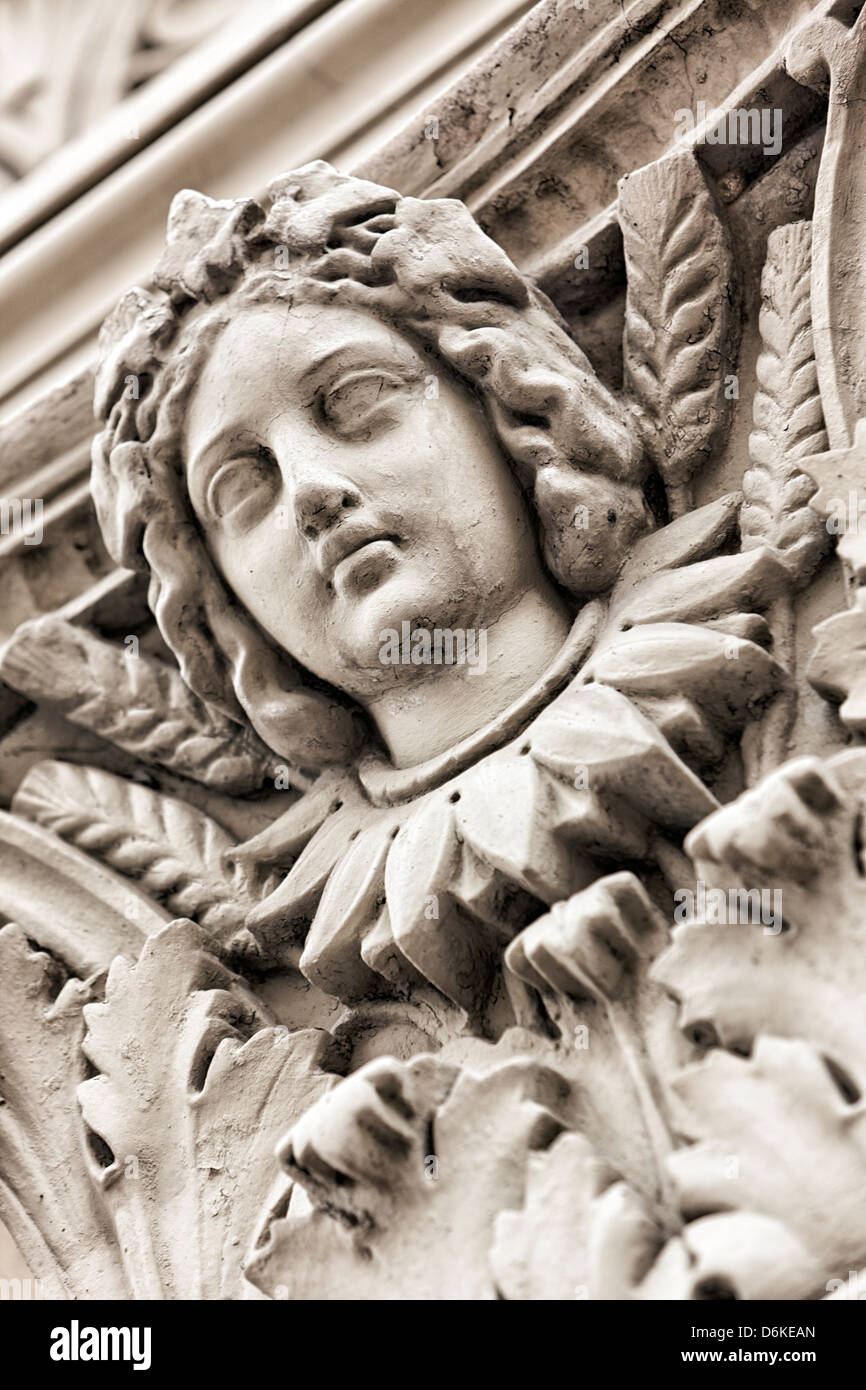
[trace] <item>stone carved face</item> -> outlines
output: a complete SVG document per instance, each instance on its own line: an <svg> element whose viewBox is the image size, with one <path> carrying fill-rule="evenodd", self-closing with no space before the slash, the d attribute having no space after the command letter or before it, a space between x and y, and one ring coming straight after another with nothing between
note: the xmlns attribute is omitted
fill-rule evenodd
<svg viewBox="0 0 866 1390"><path fill-rule="evenodd" d="M611 586L634 538L651 523L641 487L646 465L629 414L598 379L545 300L455 200L413 200L315 164L275 181L267 210L250 199L226 204L182 193L173 207L166 250L154 276L159 293L131 290L103 330L96 400L106 427L94 444L93 492L108 548L120 563L151 572L150 602L189 686L235 718L248 718L273 750L310 768L347 760L370 732L343 697L360 703L395 754L378 707L392 688L410 692L419 728L437 717L420 706L441 672L381 663L382 633L402 628L486 630L499 634L482 702L459 671L458 703L473 691L454 736L470 732L521 694L554 656L580 603Z"/></svg>
<svg viewBox="0 0 866 1390"><path fill-rule="evenodd" d="M547 587L527 503L472 394L388 324L357 310L311 304L274 304L242 308L221 333L191 400L186 423L184 453L189 496L217 566L232 591L270 637L307 669L360 701L374 696L385 681L424 679L419 665L383 666L379 654L385 632L408 620L412 627L486 629L529 590Z"/></svg>

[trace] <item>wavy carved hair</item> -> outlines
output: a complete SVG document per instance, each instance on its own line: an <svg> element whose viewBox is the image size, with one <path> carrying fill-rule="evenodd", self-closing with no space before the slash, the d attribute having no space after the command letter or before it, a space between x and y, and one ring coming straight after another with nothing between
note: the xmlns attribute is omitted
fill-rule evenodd
<svg viewBox="0 0 866 1390"><path fill-rule="evenodd" d="M240 723L248 719L273 752L306 770L349 759L363 741L366 724L350 701L312 677L271 642L236 600L216 570L188 499L180 442L184 411L204 361L231 315L242 305L298 298L359 308L386 319L433 350L483 401L492 429L537 509L546 564L567 591L570 511L556 501L577 469L588 467L628 483L639 484L646 469L635 429L625 409L599 380L549 302L478 227L462 202L405 197L317 162L276 180L265 207L250 199L219 203L187 190L175 198L169 220L166 246L154 274L155 292L131 289L102 327L95 406L104 427L94 440L92 486L97 513L109 552L119 565L150 571L149 605L190 689Z"/></svg>

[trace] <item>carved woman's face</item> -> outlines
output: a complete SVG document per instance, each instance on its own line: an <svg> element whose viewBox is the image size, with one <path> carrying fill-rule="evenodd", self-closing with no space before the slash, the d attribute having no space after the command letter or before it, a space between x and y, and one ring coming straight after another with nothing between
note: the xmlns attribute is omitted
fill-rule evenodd
<svg viewBox="0 0 866 1390"><path fill-rule="evenodd" d="M190 498L218 568L236 596L267 633L305 667L358 699L372 697L402 672L379 661L383 633L407 620L414 627L479 628L491 625L531 587L546 584L525 500L485 421L482 409L465 389L436 368L394 329L364 312L328 306L270 304L242 309L221 334L191 400L186 422L185 455Z"/></svg>

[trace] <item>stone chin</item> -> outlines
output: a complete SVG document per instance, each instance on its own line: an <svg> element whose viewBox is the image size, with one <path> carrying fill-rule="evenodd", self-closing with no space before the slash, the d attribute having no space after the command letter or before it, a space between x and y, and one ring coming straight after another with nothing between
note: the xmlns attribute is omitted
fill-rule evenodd
<svg viewBox="0 0 866 1390"><path fill-rule="evenodd" d="M339 633L334 652L345 673L340 688L356 696L362 695L368 680L373 688L406 680L416 680L425 673L412 665L384 666L380 656L384 630L400 633L403 622L408 622L411 630L467 628L487 625L498 617L501 604L497 585L483 593L475 573L462 573L458 557L437 557L434 553L396 548L396 563L372 567L366 588L341 586L332 620L332 632Z"/></svg>

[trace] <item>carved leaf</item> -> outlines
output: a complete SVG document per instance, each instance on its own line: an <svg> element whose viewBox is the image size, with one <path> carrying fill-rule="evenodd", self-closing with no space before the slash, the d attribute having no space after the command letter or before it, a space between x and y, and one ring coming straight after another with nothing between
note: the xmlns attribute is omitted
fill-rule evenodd
<svg viewBox="0 0 866 1390"><path fill-rule="evenodd" d="M845 726L861 736L866 730L866 590L858 588L852 607L825 620L813 629L815 643L807 670L807 677L815 689L827 699L840 703L839 716Z"/></svg>
<svg viewBox="0 0 866 1390"><path fill-rule="evenodd" d="M50 955L33 950L21 928L12 924L0 930L0 1004L7 1025L0 1034L0 1212L37 1277L43 1282L47 1297L113 1300L129 1296L119 1251L98 1192L91 1179L84 1153L84 1132L75 1089L87 1073L81 1047L84 1030L81 1006L95 997L94 985L66 975Z"/></svg>
<svg viewBox="0 0 866 1390"><path fill-rule="evenodd" d="M677 1153L670 1161L685 1209L705 1212L738 1207L765 1215L787 1232L787 1250L776 1245L776 1297L805 1298L820 1296L864 1262L866 1248L866 1113L843 1094L823 1059L804 1042L761 1037L748 1060L714 1050L704 1063L685 1072L678 1085L699 1142Z"/></svg>
<svg viewBox="0 0 866 1390"><path fill-rule="evenodd" d="M802 222L775 229L767 240L767 256L762 277L762 307L760 313L761 350L757 363L758 388L754 400L754 428L749 439L751 466L744 475L741 532L743 550L766 544L778 554L796 588L806 584L829 546L829 534L808 504L817 487L812 479L797 466L798 459L825 451L828 447L814 355L811 307L811 223Z"/></svg>
<svg viewBox="0 0 866 1390"><path fill-rule="evenodd" d="M767 702L785 683L785 674L777 662L757 643L717 629L682 623L649 623L635 626L609 640L585 667L583 675L625 693L652 720L680 755L699 767L719 763L726 749L726 741L739 735L759 704ZM752 614L756 625L762 621Z"/></svg>
<svg viewBox="0 0 866 1390"><path fill-rule="evenodd" d="M609 1192L618 1175L600 1159L584 1136L570 1133L561 1135L547 1152L530 1155L527 1172L526 1197L521 1210L501 1212L496 1219L491 1263L500 1293L509 1300L550 1299L560 1301L599 1296L598 1242L597 1227L604 1192ZM633 1235L639 1243L642 1232L635 1228Z"/></svg>
<svg viewBox="0 0 866 1390"><path fill-rule="evenodd" d="M635 545L611 594L607 621L580 676L607 684L627 695L689 765L702 772L717 765L758 708L787 686L784 668L762 648L770 643L770 628L762 614L787 587L787 570L768 547L760 545L747 553L717 554L736 538L740 495L733 492L674 521Z"/></svg>
<svg viewBox="0 0 866 1390"><path fill-rule="evenodd" d="M0 674L7 683L32 699L54 705L73 723L84 727L142 760L196 780L221 791L243 794L260 788L276 760L254 734L212 708L190 691L176 670L157 659L128 651L56 616L47 615L19 627L1 655Z"/></svg>
<svg viewBox="0 0 866 1390"><path fill-rule="evenodd" d="M519 1212L504 1211L497 1217L491 1261L501 1295L511 1300L699 1300L735 1297L742 1300L807 1298L817 1284L814 1262L795 1233L784 1222L752 1211L716 1213L693 1220L665 1244L664 1231L650 1208L597 1157L581 1135L565 1134L546 1152L530 1156L524 1206Z"/></svg>
<svg viewBox="0 0 866 1390"><path fill-rule="evenodd" d="M602 872L598 864L617 857L653 861L659 834L680 835L716 806L715 799L644 716L620 693L600 684L571 684L518 738L416 803L386 811L359 827L323 875L329 882L320 897L301 960L301 971L323 991L352 1002L376 986L375 973L385 961L387 979L409 989L419 974L477 1021L488 1010L505 943L532 915L534 901L553 902L587 885ZM309 912L306 866L301 860L275 894L282 917L283 950L301 906ZM295 906L291 896L296 875L301 876ZM269 923L268 940L274 940L274 922ZM315 855L315 838L306 854Z"/></svg>
<svg viewBox="0 0 866 1390"><path fill-rule="evenodd" d="M604 877L539 918L516 937L505 953L507 968L540 994L558 1068L570 1080L580 1105L574 1123L591 1142L595 1153L648 1199L675 1217L665 1163L673 1146L672 1125L662 1084L691 1059L691 1052L671 1027L670 1005L659 986L649 978L649 965L669 941L668 925L635 875L624 872Z"/></svg>
<svg viewBox="0 0 866 1390"><path fill-rule="evenodd" d="M780 560L764 545L745 553L721 554L717 553L734 539L741 495L733 492L676 520L639 542L626 562L611 595L608 620L596 647L596 651L629 627L656 622L713 623L724 629L767 608L775 597L787 588L787 573Z"/></svg>
<svg viewBox="0 0 866 1390"><path fill-rule="evenodd" d="M725 395L725 376L733 372L738 323L734 310L734 271L728 239L697 160L691 152L681 152L628 175L620 182L619 211L628 280L624 342L625 385L639 408L645 444L668 488L672 513L677 516L687 509L686 485L691 476L708 462L729 419L730 402Z"/></svg>
<svg viewBox="0 0 866 1390"><path fill-rule="evenodd" d="M273 1147L279 1135L334 1082L327 1068L332 1047L331 1036L319 1030L274 1027L244 983L207 953L207 938L193 923L176 921L148 940L137 963L118 958L109 973L104 1002L86 1008L87 1034L83 1050L101 1074L81 1084L79 1094L86 1121L105 1145L101 1174L136 1298L226 1299L256 1297L242 1275L241 1263L257 1216L274 1179Z"/></svg>
<svg viewBox="0 0 866 1390"><path fill-rule="evenodd" d="M860 1089L866 1088L866 1028L861 1001L866 988L866 888L857 847L866 791L866 753L850 751L822 764L810 758L789 763L735 802L711 816L686 840L704 895L695 899L694 918L675 928L673 946L658 960L654 972L680 1000L683 1028L712 1030L725 1047L748 1048L759 1032L807 1039Z"/></svg>
<svg viewBox="0 0 866 1390"><path fill-rule="evenodd" d="M236 842L220 825L198 810L163 793L98 769L57 762L38 763L23 779L13 803L17 812L43 825L137 881L173 912L195 918L221 945L240 951L253 945L242 929L246 911L276 884L274 875L259 883L241 868L228 869L223 858Z"/></svg>
<svg viewBox="0 0 866 1390"><path fill-rule="evenodd" d="M137 954L145 936L170 920L159 904L131 883L45 829L15 815L0 813L0 913L5 919L15 921L29 937L63 963L71 972L85 978L109 967L116 954Z"/></svg>
<svg viewBox="0 0 866 1390"><path fill-rule="evenodd" d="M271 1223L247 1271L250 1278L269 1293L281 1289L292 1299L492 1299L497 1295L487 1258L494 1218L501 1209L520 1205L528 1156L548 1146L563 1127L560 1109L569 1087L555 1072L530 1060L506 1062L484 1075L452 1068L428 1055L403 1063L387 1058L371 1063L342 1082L309 1112L280 1146L285 1169L305 1190L308 1199Z"/></svg>

